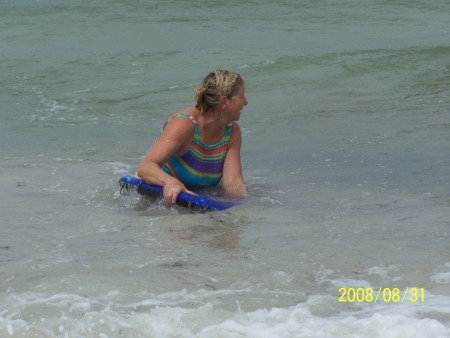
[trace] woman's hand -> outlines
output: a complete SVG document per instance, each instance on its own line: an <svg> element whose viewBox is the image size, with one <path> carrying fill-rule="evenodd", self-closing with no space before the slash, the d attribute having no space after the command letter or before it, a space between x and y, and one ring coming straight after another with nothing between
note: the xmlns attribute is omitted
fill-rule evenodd
<svg viewBox="0 0 450 338"><path fill-rule="evenodd" d="M163 198L166 203L171 204L175 204L179 194L183 192L195 195L192 191L188 190L182 183L177 180L173 180L165 185L163 189Z"/></svg>
<svg viewBox="0 0 450 338"><path fill-rule="evenodd" d="M238 198L249 197L250 195L247 190L247 187L244 185L246 184L240 183L242 184L230 185L225 185L224 183L224 187L227 195L233 198Z"/></svg>
<svg viewBox="0 0 450 338"><path fill-rule="evenodd" d="M166 203L171 204L175 204L178 196L180 192L187 191L186 187L180 182L176 180L173 180L173 181L164 185L163 192L163 198Z"/></svg>

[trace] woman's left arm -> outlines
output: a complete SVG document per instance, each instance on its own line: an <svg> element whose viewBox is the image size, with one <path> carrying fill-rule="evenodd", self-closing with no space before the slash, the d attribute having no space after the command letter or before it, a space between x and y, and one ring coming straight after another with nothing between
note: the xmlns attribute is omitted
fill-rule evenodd
<svg viewBox="0 0 450 338"><path fill-rule="evenodd" d="M248 195L247 189L243 178L240 153L242 141L242 136L240 126L235 122L233 122L231 135L225 160L223 170L223 185L227 193L234 196L240 196L240 197Z"/></svg>

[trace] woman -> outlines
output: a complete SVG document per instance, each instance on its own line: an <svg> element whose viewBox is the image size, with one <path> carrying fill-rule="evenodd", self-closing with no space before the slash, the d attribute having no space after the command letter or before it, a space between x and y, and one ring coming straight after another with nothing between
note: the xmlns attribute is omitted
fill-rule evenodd
<svg viewBox="0 0 450 338"><path fill-rule="evenodd" d="M168 203L175 203L180 192L193 193L186 188L188 187L217 185L222 179L223 186L228 194L235 196L243 196L247 194L247 190L243 178L241 165L240 152L242 137L240 128L236 121L240 119L241 109L248 104L245 94L244 81L240 75L230 71L222 70L217 70L208 74L196 89L196 106L185 110L171 117L163 127L162 133L139 166L137 176L149 183L163 186L163 198Z"/></svg>

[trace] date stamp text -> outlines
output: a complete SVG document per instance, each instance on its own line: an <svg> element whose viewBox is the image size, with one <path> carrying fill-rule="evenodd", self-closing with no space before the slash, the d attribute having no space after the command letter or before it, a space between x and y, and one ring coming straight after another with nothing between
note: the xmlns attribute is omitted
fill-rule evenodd
<svg viewBox="0 0 450 338"><path fill-rule="evenodd" d="M412 303L423 302L425 301L425 292L424 288L408 287L404 289L383 287L377 288L362 288L342 287L338 289L339 295L338 302L343 303L401 303L408 302Z"/></svg>

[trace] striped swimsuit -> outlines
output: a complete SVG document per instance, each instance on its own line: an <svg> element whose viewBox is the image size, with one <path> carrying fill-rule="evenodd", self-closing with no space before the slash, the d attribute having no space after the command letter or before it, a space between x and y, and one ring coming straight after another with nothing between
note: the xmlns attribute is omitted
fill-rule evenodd
<svg viewBox="0 0 450 338"><path fill-rule="evenodd" d="M171 120L178 117L187 117L193 121L195 130L192 143L189 149L184 155L171 157L163 166L163 170L178 179L187 186L213 186L218 184L222 177L224 161L226 156L232 128L232 123L228 124L222 137L217 143L210 145L205 144L200 134L200 130L196 121L189 113L181 113L171 117L164 125L162 131L167 123Z"/></svg>

